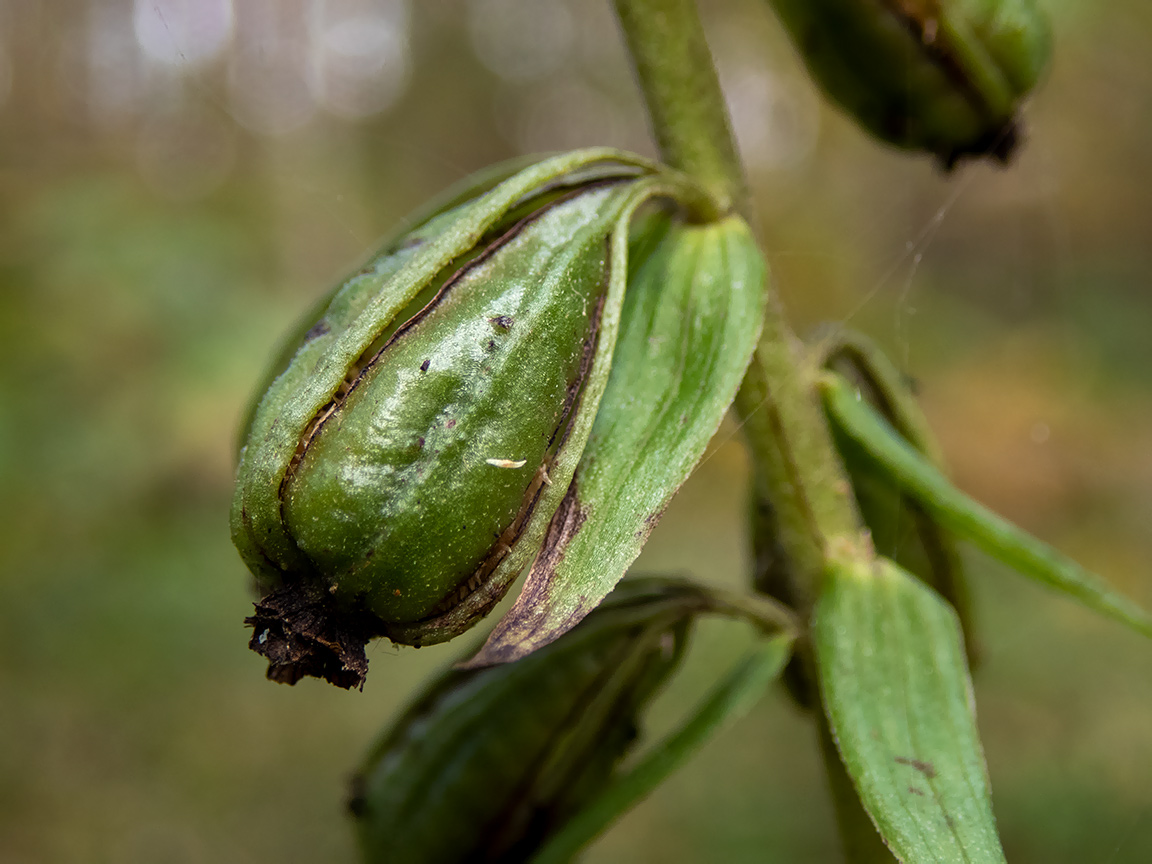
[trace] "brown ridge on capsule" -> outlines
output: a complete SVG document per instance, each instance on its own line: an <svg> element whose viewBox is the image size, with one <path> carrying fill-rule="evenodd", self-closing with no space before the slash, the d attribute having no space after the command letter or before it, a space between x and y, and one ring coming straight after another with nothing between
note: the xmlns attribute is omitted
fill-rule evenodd
<svg viewBox="0 0 1152 864"><path fill-rule="evenodd" d="M520 511L493 544L487 556L475 573L441 600L434 609L430 619L438 617L452 610L488 581L498 565L509 553L526 526L545 486L551 485L548 471L552 457L535 471L526 491ZM592 320L592 326L585 340L581 362L576 378L569 386L561 412L561 418L549 441L550 453L554 454L564 445L571 428L570 421L582 390L582 385L590 371L598 339L604 295L600 294ZM547 539L544 548L548 548Z"/></svg>

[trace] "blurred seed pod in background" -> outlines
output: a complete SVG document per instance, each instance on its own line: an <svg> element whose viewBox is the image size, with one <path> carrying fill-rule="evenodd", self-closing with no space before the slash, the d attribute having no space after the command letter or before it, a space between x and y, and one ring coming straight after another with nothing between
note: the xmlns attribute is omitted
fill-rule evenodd
<svg viewBox="0 0 1152 864"><path fill-rule="evenodd" d="M873 135L898 147L931 152L949 169L964 156L990 156L1006 162L1019 141L1019 106L1047 68L1051 51L1050 26L1035 0L769 0L794 42L809 71L824 93Z"/></svg>

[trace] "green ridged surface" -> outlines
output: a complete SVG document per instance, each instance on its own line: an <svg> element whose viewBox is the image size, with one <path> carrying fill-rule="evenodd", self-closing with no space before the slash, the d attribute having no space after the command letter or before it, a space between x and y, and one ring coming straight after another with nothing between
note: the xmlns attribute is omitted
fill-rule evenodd
<svg viewBox="0 0 1152 864"><path fill-rule="evenodd" d="M393 725L365 760L354 783L353 811L364 861L397 864L454 864L464 861L526 862L544 837L597 794L635 738L641 713L662 683L678 667L691 617L707 603L690 585L655 579L628 581L578 627L561 640L519 662L480 669L446 671Z"/></svg>
<svg viewBox="0 0 1152 864"><path fill-rule="evenodd" d="M572 384L572 351L582 352L592 313L589 302L604 290L607 237L633 179L652 173L656 165L611 149L589 149L550 158L511 175L499 166L451 191L410 223L417 227L397 235L371 263L317 305L311 324L299 326L268 374L270 384L245 421L246 440L240 452L232 514L232 537L245 562L267 592L289 581L337 587L338 600L369 592L376 573L363 568L383 530L381 496L367 486L372 463L383 469L412 465L412 454L396 452L396 442L416 443L422 432L411 429L372 429L387 420L371 407L383 398L376 380L396 348L402 355L429 325L444 339L443 319L469 297L486 275L508 285L493 284L466 314L523 306L527 318L506 332L486 320L465 322L488 330L489 337L472 345L471 355L461 344L477 334L457 336L453 358L439 354L420 399L444 400L437 407L413 406L403 420L424 422L441 410L472 417L476 400L491 397L503 403L488 410L488 419L503 422L513 415L534 424L524 438L541 437L555 407L542 412L510 411L508 406L542 404ZM486 522L468 550L450 549L454 564L436 577L423 578L436 567L411 549L404 568L416 566L417 597L394 594L381 604L369 598L380 615L407 618L425 613L461 580L457 563L488 547L519 509L526 484L520 483L515 509L507 504L515 472L482 463L497 492L479 495ZM473 264L428 319L397 340L366 380L352 390L355 405L376 418L358 426L370 438L335 456L345 461L326 470L316 453L326 449L330 458L338 448L323 442L353 414L341 408L320 428L314 421L336 403L365 362L468 261ZM505 444L521 446L511 435L481 428L469 421L454 437L471 434L469 455L534 462L530 472L541 465L541 449L535 441L520 454L502 451ZM527 344L551 340L552 357L535 365L559 364L556 373L536 391L516 397L508 388L525 382ZM529 283L544 276L553 301L564 301L584 319L578 328L566 312L566 324L553 323L534 302L513 299ZM568 221L545 218L528 223L517 236L484 262L476 257L535 209L568 214ZM423 517L458 522L460 499L440 496ZM337 494L330 487L309 504L308 484L322 486L325 473L360 485ZM596 204L564 202L564 189L590 189ZM537 242L543 247L517 271L507 260ZM462 463L439 472L459 488ZM458 383L475 376L489 376L467 395ZM569 230L581 234L571 252L560 235ZM445 537L425 523L413 528L418 535ZM296 529L307 534L306 549L297 542ZM581 283L582 293L572 295L574 283Z"/></svg>
<svg viewBox="0 0 1152 864"><path fill-rule="evenodd" d="M385 621L409 622L426 616L445 595L475 572L503 531L516 520L539 468L548 466L564 432L568 392L578 393L586 343L593 338L598 302L606 285L606 239L628 189L616 186L586 192L546 210L489 257L449 283L442 300L388 346L339 410L322 426L287 485L284 508L287 525L299 546L344 596L365 596L370 608ZM510 462L518 467L498 467L487 460Z"/></svg>

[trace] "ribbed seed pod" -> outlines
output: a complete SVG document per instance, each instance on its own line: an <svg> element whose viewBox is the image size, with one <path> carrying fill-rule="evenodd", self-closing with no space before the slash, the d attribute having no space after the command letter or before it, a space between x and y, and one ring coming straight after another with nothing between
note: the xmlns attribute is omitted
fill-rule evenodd
<svg viewBox="0 0 1152 864"><path fill-rule="evenodd" d="M290 682L315 673L346 687L363 681L363 642L395 625L430 620L441 639L467 628L496 603L519 569L501 568L556 482L565 485L575 460L562 458L580 411L594 412L598 394L586 389L611 283L608 240L633 203L644 168L602 158L530 167L484 193L435 215L395 242L333 295L284 360L252 414L241 455L233 511L233 540L267 594L248 623L255 628L252 646L270 659L269 677ZM461 612L461 603L481 589L482 594Z"/></svg>
<svg viewBox="0 0 1152 864"><path fill-rule="evenodd" d="M708 594L687 583L656 579L626 580L573 630L527 657L511 664L447 671L399 718L368 756L354 779L351 804L364 861L394 864L454 864L465 862L528 862L541 843L602 789L636 738L641 715L661 685L678 668L693 617L709 608Z"/></svg>
<svg viewBox="0 0 1152 864"><path fill-rule="evenodd" d="M577 557L563 547L585 523L580 517L621 492L618 485L580 496L574 479L613 366L632 251L650 249L645 233L664 234L682 212L742 238L739 227L690 181L659 165L616 151L590 150L558 156L520 170L490 172L438 204L314 310L275 363L244 427L232 513L233 539L264 595L247 622L254 630L250 646L270 660L269 678L288 683L313 674L345 687L362 684L367 665L363 645L377 634L411 646L446 641L471 627L494 607L523 568L539 556L546 564ZM758 331L761 286L754 260L731 281L716 273L700 285L699 298L679 297L711 359L720 341L724 351L708 362L702 387L712 398L685 411L678 388L651 392L642 407L657 419L674 410L683 418L660 456L668 471L625 479L660 504L683 482L734 393ZM533 647L566 631L613 586L639 548L634 542L629 555L601 570L598 594L581 585L554 585L538 608L555 616L537 635ZM638 509L614 514L612 530L644 538L660 514ZM663 216L634 220L638 207L656 199ZM573 592L592 598L578 614L567 608ZM647 364L647 355L626 352L628 364ZM740 316L734 329L729 304Z"/></svg>

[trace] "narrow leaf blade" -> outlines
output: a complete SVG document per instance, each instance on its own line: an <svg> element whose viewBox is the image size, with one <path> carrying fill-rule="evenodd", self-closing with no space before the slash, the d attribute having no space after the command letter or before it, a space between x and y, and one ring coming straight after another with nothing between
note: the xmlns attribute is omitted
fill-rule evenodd
<svg viewBox="0 0 1152 864"><path fill-rule="evenodd" d="M854 447L840 448L861 515L878 553L886 556L941 594L957 610L971 666L976 667L976 651L972 604L958 539L883 471ZM943 472L943 454L909 384L908 379L868 337L835 324L816 342L823 368L844 377L907 444ZM842 436L834 427L838 445Z"/></svg>
<svg viewBox="0 0 1152 864"><path fill-rule="evenodd" d="M632 807L642 800L689 758L726 723L744 714L763 694L768 684L777 678L790 656L792 636L782 635L766 640L750 652L706 698L687 722L646 756L628 773L618 778L550 840L538 856L533 859L533 864L564 864Z"/></svg>
<svg viewBox="0 0 1152 864"><path fill-rule="evenodd" d="M825 405L837 429L848 437L858 450L931 513L946 528L967 539L1010 567L1073 598L1085 606L1120 622L1147 636L1152 636L1152 615L1113 589L1103 580L1047 544L1027 533L962 493L933 465L899 436L887 423L838 376L828 375L822 382Z"/></svg>
<svg viewBox="0 0 1152 864"><path fill-rule="evenodd" d="M992 814L989 785L976 725L973 699L958 622L953 611L936 593L886 559L833 561L814 614L813 636L821 694L838 749L867 812L897 859L914 864L981 864L1005 861Z"/></svg>

